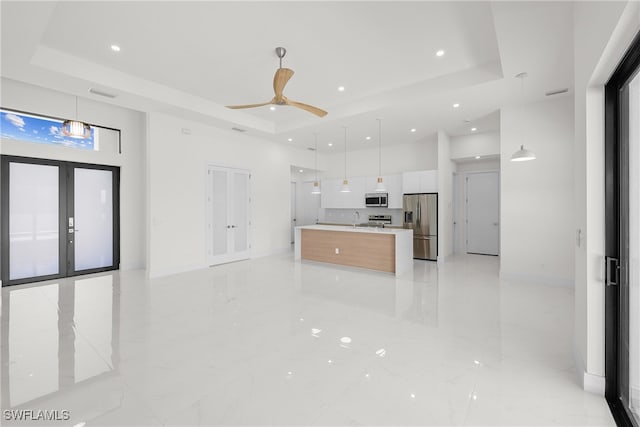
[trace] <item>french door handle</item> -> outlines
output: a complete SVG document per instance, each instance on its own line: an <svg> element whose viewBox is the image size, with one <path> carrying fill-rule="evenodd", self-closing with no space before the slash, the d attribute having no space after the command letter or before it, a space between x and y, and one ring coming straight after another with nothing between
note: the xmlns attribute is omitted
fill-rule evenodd
<svg viewBox="0 0 640 427"><path fill-rule="evenodd" d="M618 286L619 271L620 269L619 260L616 258L606 256L606 286Z"/></svg>

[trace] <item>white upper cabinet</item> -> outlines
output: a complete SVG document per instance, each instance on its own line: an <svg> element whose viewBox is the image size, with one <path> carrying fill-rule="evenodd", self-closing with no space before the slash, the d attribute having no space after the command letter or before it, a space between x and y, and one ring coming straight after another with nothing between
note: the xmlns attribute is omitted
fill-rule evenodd
<svg viewBox="0 0 640 427"><path fill-rule="evenodd" d="M340 190L343 179L323 179L321 183L321 208L345 208L356 209L365 208L365 194L374 192L377 182L377 176L369 176L367 177L350 177L349 180L350 193L341 193ZM389 196L389 208L402 208L402 175L383 175L383 180Z"/></svg>
<svg viewBox="0 0 640 427"><path fill-rule="evenodd" d="M438 192L437 170L430 170L426 171L416 171L406 172L402 174L402 191L404 194L417 193L434 193Z"/></svg>

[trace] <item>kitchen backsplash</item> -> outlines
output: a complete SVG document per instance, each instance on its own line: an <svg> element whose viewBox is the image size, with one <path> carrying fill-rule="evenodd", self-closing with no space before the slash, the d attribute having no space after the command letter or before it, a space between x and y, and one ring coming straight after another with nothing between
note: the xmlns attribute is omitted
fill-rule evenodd
<svg viewBox="0 0 640 427"><path fill-rule="evenodd" d="M363 223L368 222L368 215L392 215L392 225L402 225L403 209L373 208L363 208L361 209L320 209L319 222L338 223L345 223L349 224L353 222L354 218L354 212L358 211L361 217L355 221L358 223Z"/></svg>

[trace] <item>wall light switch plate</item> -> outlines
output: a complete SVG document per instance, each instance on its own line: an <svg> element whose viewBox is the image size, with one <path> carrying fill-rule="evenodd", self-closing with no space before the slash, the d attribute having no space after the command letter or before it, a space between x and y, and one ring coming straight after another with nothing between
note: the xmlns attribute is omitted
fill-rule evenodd
<svg viewBox="0 0 640 427"><path fill-rule="evenodd" d="M335 248L335 254L339 254L340 252L339 248Z"/></svg>

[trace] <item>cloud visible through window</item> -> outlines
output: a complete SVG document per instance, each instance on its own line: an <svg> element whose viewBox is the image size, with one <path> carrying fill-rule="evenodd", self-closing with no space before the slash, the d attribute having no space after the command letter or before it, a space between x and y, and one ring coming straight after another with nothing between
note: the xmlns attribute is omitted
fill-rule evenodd
<svg viewBox="0 0 640 427"><path fill-rule="evenodd" d="M2 138L10 140L63 146L87 150L98 150L98 131L94 128L91 129L91 136L86 139L75 139L66 137L62 131L62 120L45 117L36 116L36 115L0 109L1 118L0 121L0 129Z"/></svg>
<svg viewBox="0 0 640 427"><path fill-rule="evenodd" d="M15 126L22 130L24 128L25 124L23 118L14 114L8 113L9 114L5 114L5 119Z"/></svg>

